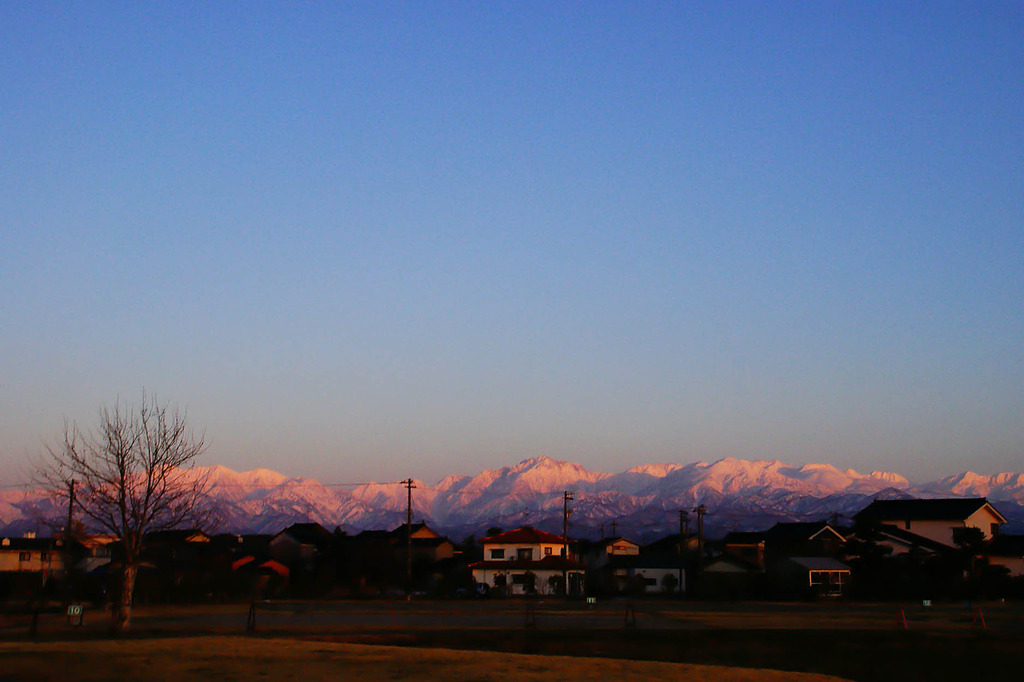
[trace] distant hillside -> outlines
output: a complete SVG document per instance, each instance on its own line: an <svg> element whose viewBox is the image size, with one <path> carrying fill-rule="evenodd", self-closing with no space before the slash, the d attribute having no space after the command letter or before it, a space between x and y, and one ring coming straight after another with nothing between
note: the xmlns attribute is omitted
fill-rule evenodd
<svg viewBox="0 0 1024 682"><path fill-rule="evenodd" d="M876 498L986 496L1010 519L1009 532L1024 532L1024 474L1005 473L987 476L966 472L916 487L896 473L843 471L825 463L793 467L777 460L746 460L727 458L711 463L641 465L616 474L589 471L579 464L539 456L497 470L485 470L474 476L448 476L433 486L415 480L414 516L458 540L492 526L512 527L528 524L554 531L561 530L562 492L573 491L571 525L573 535L595 537L614 532L645 540L678 530L678 511L707 505L706 530L711 538L731 530L763 529L780 520L815 520L837 515L843 521ZM219 465L195 470L209 477L211 495L219 511L221 530L240 532L275 532L296 521L315 521L330 529L338 526L349 531L395 527L405 521L406 489L399 483L368 483L350 491L328 487L313 479L295 478L264 469L238 473ZM48 533L46 523L60 524L65 513L52 498L41 491L8 491L0 493L0 533L18 536L28 529Z"/></svg>

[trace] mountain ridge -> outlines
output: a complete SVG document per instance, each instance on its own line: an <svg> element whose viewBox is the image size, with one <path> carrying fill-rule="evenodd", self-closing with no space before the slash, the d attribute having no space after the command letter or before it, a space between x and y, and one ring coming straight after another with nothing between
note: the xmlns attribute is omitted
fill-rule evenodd
<svg viewBox="0 0 1024 682"><path fill-rule="evenodd" d="M550 530L560 531L563 490L574 492L572 526L578 535L598 536L614 522L616 529L642 539L678 530L678 512L704 504L709 511L705 526L710 537L731 530L756 530L780 520L813 520L836 515L848 517L877 498L905 497L983 496L998 504L1011 521L1011 529L1024 524L1024 474L1008 472L986 475L966 471L917 486L898 473L875 471L865 474L819 462L793 466L778 460L746 460L727 457L713 462L641 464L617 473L590 471L580 464L542 455L497 469L485 469L474 475L448 475L433 485L414 480L413 516L457 538L497 525L507 527L530 524ZM261 468L239 473L220 465L196 467L193 475L205 476L210 486L210 496L221 520L219 530L234 532L276 532L294 522L314 522L352 532L374 528L392 528L404 522L408 492L402 482L363 483L350 490ZM64 514L44 491L0 491L0 532L8 534L26 531L48 519L59 520Z"/></svg>

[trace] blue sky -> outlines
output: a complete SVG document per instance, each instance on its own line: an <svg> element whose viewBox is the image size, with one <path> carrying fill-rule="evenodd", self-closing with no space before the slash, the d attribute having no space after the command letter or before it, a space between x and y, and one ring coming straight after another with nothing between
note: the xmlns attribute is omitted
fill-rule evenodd
<svg viewBox="0 0 1024 682"><path fill-rule="evenodd" d="M1024 467L1024 4L1005 3L409 3L8 3L0 7L0 480L17 481L25 459L53 440L67 418L91 424L100 405L139 397L143 388L184 407L211 444L204 461L347 482L470 473L544 454L612 472L645 462L767 458L899 471L919 481L966 469L990 473Z"/></svg>

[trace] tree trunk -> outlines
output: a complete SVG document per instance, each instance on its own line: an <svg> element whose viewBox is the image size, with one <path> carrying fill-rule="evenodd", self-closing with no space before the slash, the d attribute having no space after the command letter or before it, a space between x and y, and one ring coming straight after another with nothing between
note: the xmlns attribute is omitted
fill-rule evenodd
<svg viewBox="0 0 1024 682"><path fill-rule="evenodd" d="M127 630L130 624L134 587L138 570L138 564L126 561L122 569L122 576L121 587L116 604L113 610L111 627L114 634L120 634Z"/></svg>

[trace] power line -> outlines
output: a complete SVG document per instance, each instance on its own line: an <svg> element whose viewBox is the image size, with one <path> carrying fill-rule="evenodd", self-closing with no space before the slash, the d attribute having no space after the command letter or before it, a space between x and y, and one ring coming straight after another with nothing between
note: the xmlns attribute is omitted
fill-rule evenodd
<svg viewBox="0 0 1024 682"><path fill-rule="evenodd" d="M372 482L344 482L330 483L286 481L279 484L263 486L238 483L212 483L210 488L236 488L269 490L281 487L315 487L336 488L357 487L369 485L387 486L396 485L404 485L405 481ZM46 490L47 486L31 483L22 483L18 484L0 484L0 489Z"/></svg>

